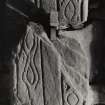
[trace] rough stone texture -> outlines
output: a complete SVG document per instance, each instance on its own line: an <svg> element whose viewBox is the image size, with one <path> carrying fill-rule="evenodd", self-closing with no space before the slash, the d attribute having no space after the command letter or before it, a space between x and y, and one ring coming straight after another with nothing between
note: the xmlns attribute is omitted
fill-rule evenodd
<svg viewBox="0 0 105 105"><path fill-rule="evenodd" d="M77 9L80 2L85 2L81 0L77 4L77 0L65 0L57 2L53 0L39 0L35 1L29 0L18 0L20 1L12 0L8 2L17 7L25 13L30 16L31 19L27 20L21 16L16 12L8 8L6 12L7 13L7 17L6 21L7 25L6 30L4 35L2 35L0 43L0 47L2 50L0 53L0 76L1 74L0 83L1 81L0 90L0 104L3 105L9 105L7 104L14 105L84 105L105 104L105 74L104 70L105 70L104 62L105 42L104 29L105 25L103 13L101 18L97 13L95 8L95 13L96 17L92 16L93 10L90 14L89 18L91 21L84 26L83 29L70 31L71 30L60 30L53 39L55 40L50 39L51 37L49 33L49 27L45 27L49 25L49 21L46 22L47 18L43 17L46 15L49 16L50 10L57 10L57 9L61 10L59 15L61 19L59 22L65 22L65 15L67 23L73 25L81 22L81 16L79 10ZM40 20L36 14L32 17L30 12L33 7L33 3L37 4L34 9L38 12L34 12L41 16ZM72 21L72 11L77 11L73 19L73 24ZM56 8L56 2L59 3L60 8ZM75 3L75 9L73 10L72 3ZM83 20L86 20L87 15L85 15ZM79 20L77 20L78 14L80 15ZM55 5L49 5L54 3ZM41 10L43 8L45 12ZM40 9L37 8L43 7ZM31 20L32 22L28 22ZM100 11L99 7L98 10ZM101 11L100 14L103 12Z"/></svg>
<svg viewBox="0 0 105 105"><path fill-rule="evenodd" d="M15 102L16 105L26 104L31 105L43 105L41 104L50 105L62 105L63 102L64 104L65 105L82 105L87 99L89 80L89 73L87 56L86 55L82 48L82 47L86 47L84 46L81 45L82 41L78 39L78 35L83 35L81 34L74 33L78 34L73 38L71 34L70 37L66 38L67 35L69 35L69 32L62 32L61 31L60 36L66 35L65 36L55 40L51 42L45 34L41 31L41 27L36 27L38 26L34 24L36 23L30 23L27 27L27 32L25 36L19 44L16 56L16 59L14 63L14 86L13 93L16 101ZM90 25L88 30L88 32L91 28L91 27ZM88 43L85 44L89 47ZM42 42L40 44L40 38ZM84 35L83 38L85 37ZM86 40L87 41L87 37Z"/></svg>
<svg viewBox="0 0 105 105"><path fill-rule="evenodd" d="M68 105L84 105L82 104L88 105L95 104L100 103L98 102L104 103L104 98L103 100L102 96L104 96L104 87L99 88L99 87L96 82L96 86L92 85L93 86L89 85L89 81L90 77L94 78L93 76L89 75L90 73L91 67L92 67L91 62L92 61L90 49L91 42L93 41L93 30L94 24L92 24L88 26L82 30L75 31L60 31L59 33L59 37L55 40L52 41L48 38L46 33L44 32L43 27L38 25L38 24L31 22L27 27L27 32L25 36L20 42L18 46L18 49L16 55L16 60L14 63L14 86L13 93L16 101L15 102L16 105L28 104L29 105L45 105L63 105L61 104ZM97 94L100 93L101 97ZM101 88L102 92L99 92ZM91 73L94 73L94 71L92 72L91 70ZM101 32L100 30L99 33ZM93 64L95 67L94 63Z"/></svg>
<svg viewBox="0 0 105 105"><path fill-rule="evenodd" d="M14 63L14 79L13 94L15 98L15 102L14 105L43 105L43 96L42 79L42 74L41 63L40 46L40 40L35 36L34 35L30 26L27 26L27 31L24 39L19 44L18 49L18 53L16 55L16 59Z"/></svg>
<svg viewBox="0 0 105 105"><path fill-rule="evenodd" d="M46 12L46 13L50 14L50 11L53 10L57 10L57 1L55 0L41 0L41 6Z"/></svg>
<svg viewBox="0 0 105 105"><path fill-rule="evenodd" d="M51 11L58 11L59 13L59 18L60 26L70 26L70 25L75 28L76 27L87 21L88 13L88 0L41 0L40 3L40 7L44 9L44 11L48 14L50 14Z"/></svg>
<svg viewBox="0 0 105 105"><path fill-rule="evenodd" d="M81 24L82 23L86 21L87 21L88 7L88 0L59 0L60 8L59 18L61 27L63 25L70 25L74 27Z"/></svg>
<svg viewBox="0 0 105 105"><path fill-rule="evenodd" d="M56 54L51 47L47 46L46 43L42 43L42 60L43 64L42 62L43 72L43 83L44 87L45 99L45 105L62 105L62 100L61 85L61 75L59 69L59 65L58 58Z"/></svg>

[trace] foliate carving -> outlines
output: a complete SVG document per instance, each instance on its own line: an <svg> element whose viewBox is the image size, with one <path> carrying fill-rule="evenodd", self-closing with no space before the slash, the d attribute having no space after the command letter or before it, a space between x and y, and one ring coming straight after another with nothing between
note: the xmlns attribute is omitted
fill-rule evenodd
<svg viewBox="0 0 105 105"><path fill-rule="evenodd" d="M87 20L88 8L88 0L60 0L59 5L60 3L60 11L59 15L60 17L59 18L61 27L62 26L69 25L69 24L73 26L76 26L81 24L85 21Z"/></svg>
<svg viewBox="0 0 105 105"><path fill-rule="evenodd" d="M27 28L27 32L25 36L19 44L19 49L18 49L16 61L14 66L16 66L15 69L16 67L15 73L16 77L14 79L15 82L13 91L15 99L14 105L43 105L43 96L42 79L41 64L40 47L40 39L36 36L33 33L33 29L28 24Z"/></svg>
<svg viewBox="0 0 105 105"><path fill-rule="evenodd" d="M88 69L87 67L88 63L87 58L84 51L80 41L75 38L74 39L71 35L71 38L64 38L62 37L58 40L54 41L54 45L59 54L61 58L61 60L60 62L62 63L60 68L61 72L62 76L61 74L62 91L63 101L64 105L83 105L83 101L84 103L87 99L88 89Z"/></svg>
<svg viewBox="0 0 105 105"><path fill-rule="evenodd" d="M78 93L71 84L67 82L63 75L61 77L62 82L61 80L62 84L62 93L63 101L63 105L82 105L83 101L83 99L81 99L80 95Z"/></svg>
<svg viewBox="0 0 105 105"><path fill-rule="evenodd" d="M60 28L63 28L71 26L75 28L79 28L78 27L83 25L82 23L86 22L88 17L88 0L42 0L40 1L41 5L41 9L42 8L44 9L46 13L50 14L51 11L58 11L59 17Z"/></svg>
<svg viewBox="0 0 105 105"><path fill-rule="evenodd" d="M35 81L35 76L33 71L31 67L29 67L26 74L27 76L26 75L28 82L32 85L33 85Z"/></svg>
<svg viewBox="0 0 105 105"><path fill-rule="evenodd" d="M67 103L70 105L77 105L79 100L78 97L75 92L74 92L67 94Z"/></svg>
<svg viewBox="0 0 105 105"><path fill-rule="evenodd" d="M38 82L38 73L35 60L37 57L36 56L38 44L37 40L38 40L36 36L35 40L33 35L29 30L29 32L26 36L24 43L25 52L27 55L27 59L26 64L27 64L23 73L25 74L23 74L24 78L24 81L28 84L29 82L29 84L34 86L34 88L35 88Z"/></svg>

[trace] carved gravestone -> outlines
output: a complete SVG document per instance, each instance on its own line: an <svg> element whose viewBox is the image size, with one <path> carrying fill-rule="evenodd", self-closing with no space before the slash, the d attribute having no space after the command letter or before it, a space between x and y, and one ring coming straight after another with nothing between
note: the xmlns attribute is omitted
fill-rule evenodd
<svg viewBox="0 0 105 105"><path fill-rule="evenodd" d="M92 86L92 90L89 84L89 76L91 65L91 56L89 48L90 48L90 44L92 40L92 31L93 25L90 25L83 30L81 31L62 31L58 34L61 35L56 40L50 41L42 27L42 26L32 22L30 22L27 27L26 33L25 35L20 41L17 47L17 52L14 59L13 60L13 82L13 99L12 101L13 105L87 105L96 104L101 101L103 103L104 103L104 99L102 98L98 99L97 87ZM100 95L104 97L104 86L101 90ZM92 92L93 88L95 88Z"/></svg>
<svg viewBox="0 0 105 105"><path fill-rule="evenodd" d="M16 58L14 62L14 80L13 93L13 97L15 97L15 100L14 105L44 105L43 98L43 94L42 79L42 75L41 58L40 43L40 39L33 34L32 31L31 27L27 26L27 31L25 36L21 42L19 44L18 49L18 53L16 54Z"/></svg>
<svg viewBox="0 0 105 105"><path fill-rule="evenodd" d="M25 36L20 42L18 46L16 57L13 66L14 64L14 81L13 92L13 96L15 99L14 104L17 105L46 105L63 105L61 104L68 105L81 105L86 101L88 84L88 79L87 64L88 63L79 43L77 43L75 38L67 39L69 38L61 38L58 40L52 42L48 40L46 35L45 32L40 32L41 27L37 27L36 23L32 23L27 26L27 31ZM72 45L71 47L69 46Z"/></svg>
<svg viewBox="0 0 105 105"><path fill-rule="evenodd" d="M24 34L19 41L15 49L14 56L12 59L12 86L12 91L11 104L16 105L92 105L96 104L100 102L105 103L105 100L101 97L104 97L104 88L100 90L100 97L99 94L97 87L91 86L89 81L90 77L92 63L91 65L92 58L91 55L91 43L93 40L93 32L94 24L89 25L80 30L76 30L72 31L66 30L66 28L77 28L85 22L87 21L88 7L88 0L58 0L60 1L54 0L36 0L32 1L35 5L37 7L36 10L41 8L45 11L46 15L48 15L50 19L49 23L45 23L50 25L49 28L52 33L47 33L45 26L39 22L40 23L32 22L28 22L26 29Z"/></svg>

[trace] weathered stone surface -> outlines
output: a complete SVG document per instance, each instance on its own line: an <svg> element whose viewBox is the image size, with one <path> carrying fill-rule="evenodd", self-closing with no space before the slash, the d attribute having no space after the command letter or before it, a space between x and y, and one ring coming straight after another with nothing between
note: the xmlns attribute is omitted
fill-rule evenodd
<svg viewBox="0 0 105 105"><path fill-rule="evenodd" d="M74 27L79 25L84 22L87 21L88 9L88 0L59 0L60 8L59 6L60 10L59 16L60 24L61 26L66 25L66 26L70 24L71 25Z"/></svg>
<svg viewBox="0 0 105 105"><path fill-rule="evenodd" d="M61 76L59 69L59 64L58 57L55 52L51 47L50 45L50 47L48 46L44 43L42 43L42 60L43 64L42 62L43 72L43 83L44 87L45 99L45 105L62 105L62 100L61 85L61 78L60 74Z"/></svg>
<svg viewBox="0 0 105 105"><path fill-rule="evenodd" d="M41 63L40 46L40 39L39 41L38 37L34 36L33 32L30 26L27 26L27 31L25 36L21 42L19 43L18 50L16 57L16 59L14 63L14 75L15 75L14 79L13 94L15 98L15 100L14 105L43 105L43 96L42 79Z"/></svg>
<svg viewBox="0 0 105 105"><path fill-rule="evenodd" d="M87 21L88 13L88 0L41 0L40 2L41 8L43 8L47 14L51 14L49 13L53 10L54 11L58 11L59 17L59 21L60 27L65 26L69 27L71 26L75 28L83 23Z"/></svg>
<svg viewBox="0 0 105 105"><path fill-rule="evenodd" d="M1 80L0 90L3 91L0 95L0 104L6 104L5 100L6 101L11 99L11 104L16 105L88 105L101 104L105 104L105 87L104 58L104 54L105 50L104 45L104 38L105 40L104 33L105 33L104 28L105 26L103 21L101 22L94 21L94 22L80 30L75 30L71 31L67 30L62 31L62 30L51 39L55 39L51 41L49 33L49 28L45 33L45 28L43 24L41 25L31 22L27 25L25 34L24 31L20 32L19 29L23 30L23 27L18 28L17 26L21 26L24 22L24 18L19 18L20 16L15 13L15 15L12 15L12 10L7 11L10 21L8 21L7 32L8 36L4 36L3 45L4 48L2 52L4 51L4 57L0 57L6 60L9 55L11 58L11 61L7 65L7 62L1 63L0 67L0 73L7 73L4 75L0 74L1 76L0 82ZM87 16L87 10L84 16L80 14L78 5L77 0L66 0L57 2L58 4L61 2L59 10L61 10L59 16L63 17L59 22L63 22L67 25L69 24L74 26L82 21L84 22ZM40 0L34 1L30 0L32 4L35 3L39 9L41 7L49 14L51 9L56 10L56 2L53 0L51 2L46 0L42 0L43 2L41 4ZM25 4L20 6L20 10L24 9L23 7L25 6L25 11L29 12L27 6L26 4L30 1L26 0L28 2ZM102 18L93 16L89 18L95 19L99 19L104 20L104 15ZM11 87L12 89L12 94L8 92ZM76 9L76 13L73 17L73 13ZM11 72L11 75L8 75L7 71ZM79 0L80 5L84 2ZM77 8L72 6L73 2ZM19 4L23 3L23 1L19 1ZM54 4L53 7L48 4ZM54 26L57 19L53 18L55 21ZM42 19L45 21L43 18L43 12L41 20ZM13 0L10 0L13 4L14 6ZM15 5L16 5L18 1L15 1ZM12 56L11 56L11 52L14 52ZM12 95L12 97L9 97L9 94ZM79 13L79 20L77 19ZM6 100L4 98L7 94ZM17 45L17 51L15 50ZM11 83L9 85L5 83ZM85 8L84 6L80 8ZM33 20L39 17L32 19ZM38 21L36 22L43 23ZM85 18L80 17L82 16ZM55 26L54 31L55 33ZM47 22L44 23L47 24ZM5 69L5 71L2 70ZM84 10L86 9L81 9ZM9 27L12 26L14 27Z"/></svg>
<svg viewBox="0 0 105 105"><path fill-rule="evenodd" d="M90 46L93 39L92 40L93 36L92 33L93 25L90 25L82 30L78 30L74 32L75 31L60 31L59 34L60 34L59 41L54 43L54 44L58 50L58 52L60 52L62 57L68 65L74 68L74 71L75 69L77 73L78 72L84 76L85 78L89 78L89 73L90 69L89 71L91 64L90 66L91 57Z"/></svg>
<svg viewBox="0 0 105 105"><path fill-rule="evenodd" d="M52 10L57 10L57 1L55 0L41 0L40 3L41 1L41 6L46 12L47 13L49 14L51 11Z"/></svg>
<svg viewBox="0 0 105 105"><path fill-rule="evenodd" d="M77 91L73 88L71 84L67 82L65 78L62 76L62 84L63 92L62 90L63 96L63 104L66 105L82 105L83 103L83 99Z"/></svg>
<svg viewBox="0 0 105 105"><path fill-rule="evenodd" d="M81 63L86 67L85 62L86 62L84 53L81 48L81 44L75 43L78 41L68 40L66 37L62 38L56 40L51 42L48 38L43 32L43 30L40 31L41 28L36 26L35 23L30 23L27 27L27 32L25 36L20 42L18 46L17 54L16 55L16 59L14 62L14 79L13 94L15 98L15 100L14 104L19 105L24 104L33 105L37 104L42 105L42 104L51 105L61 105L62 103L75 105L76 104L80 105L86 100L88 89L88 73L86 73L88 69L82 67L80 62L81 62L83 58L85 60ZM70 49L70 45L68 44L71 42L74 49ZM79 46L80 48L77 48L80 50L75 49L75 46ZM82 52L82 56L78 53ZM67 86L66 87L62 84L66 84ZM40 45L40 38L42 42ZM70 92L68 88L68 87L70 87ZM70 100L73 98L73 101ZM69 100L68 101L68 102L65 101Z"/></svg>
<svg viewBox="0 0 105 105"><path fill-rule="evenodd" d="M96 99L100 97L97 94L97 97L93 97L93 96L98 93L96 88L96 91L93 91L89 83L91 64L91 58L90 45L93 40L93 35L92 33L93 29L93 25L90 25L82 30L72 31L60 31L59 33L59 37L56 38L56 40L50 40L44 30L42 26L32 22L31 21L27 27L27 31L25 36L23 37L18 46L18 49L16 54L16 58L13 64L14 66L14 86L13 91L15 99L15 104L18 105L26 104L31 105L62 105L62 104L67 105L82 105L86 103L86 105L91 105L91 103L96 103L94 100L98 100ZM102 98L99 99L104 102ZM92 100L89 100L91 96ZM96 102L98 103L99 101Z"/></svg>

